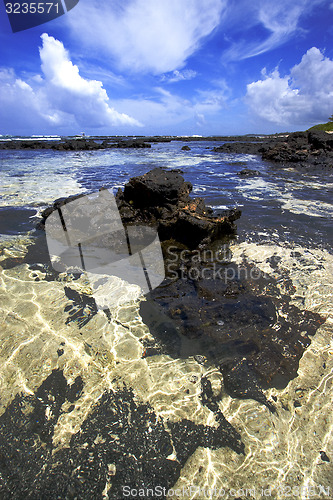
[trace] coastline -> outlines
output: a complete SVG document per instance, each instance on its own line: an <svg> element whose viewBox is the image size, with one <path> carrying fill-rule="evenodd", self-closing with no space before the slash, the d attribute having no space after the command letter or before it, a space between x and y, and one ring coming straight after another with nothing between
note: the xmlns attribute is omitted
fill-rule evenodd
<svg viewBox="0 0 333 500"><path fill-rule="evenodd" d="M14 463L19 479L5 468L7 490L3 490L4 498L25 488L37 495L78 494L83 498L120 498L122 485L158 484L159 480L167 489L192 485L210 487L215 484L228 490L256 486L257 491L271 483L276 498L283 498L283 487L313 485L317 493L319 483L327 490L330 485L331 464L321 459L320 450L332 457L328 438L331 427L330 399L331 375L331 303L329 299L332 257L328 250L320 248L321 241L295 244L291 235L286 246L274 233L274 218L266 243L260 235L253 241L248 237L231 243L233 265L240 265L244 260L268 274L277 285L282 302L288 298L297 309L325 316L326 320L318 329L301 358L297 376L284 388L266 388L263 395L278 408L275 413L259 401L229 396L219 368L201 352L180 357L179 351L171 351L173 336L163 348L163 332L154 332L154 324L147 325L142 319L139 302L133 302L114 311L111 318L94 310L89 283L82 277L53 276L42 256L8 246L2 257L3 309L6 327L4 338L8 339L3 356L7 361L1 372L3 397L1 422L6 456L13 452L10 446L16 423L23 431L16 437L22 456ZM214 170L204 163L202 179L208 169L223 192L225 180L219 161L226 156L237 190L254 197L253 204L245 208L238 224L256 204L262 189L273 192L274 179L277 187L284 168L284 178L291 180L290 164L269 164L267 173L258 160L241 152L228 154L209 151L208 162L216 161ZM186 169L185 179L194 167L186 161L200 161L203 149L182 152L178 141L167 154L161 153L161 162L169 161ZM302 169L293 174L295 188L301 181L312 184L306 168L303 179ZM292 217L304 223L294 198L289 200ZM328 182L319 169L318 187L313 196ZM36 482L34 474L35 463L46 468ZM237 175L245 168L259 171L259 176ZM152 154L152 162L157 161L153 148L146 148L144 154ZM31 461L32 435L36 440L34 460ZM248 468L256 475L255 484L248 478ZM227 302L239 300L235 289ZM263 206L270 201L263 194ZM309 451L306 455L301 451L305 445ZM324 205L317 224L326 210ZM237 470L231 474L231 463ZM309 216L309 228L314 220Z"/></svg>

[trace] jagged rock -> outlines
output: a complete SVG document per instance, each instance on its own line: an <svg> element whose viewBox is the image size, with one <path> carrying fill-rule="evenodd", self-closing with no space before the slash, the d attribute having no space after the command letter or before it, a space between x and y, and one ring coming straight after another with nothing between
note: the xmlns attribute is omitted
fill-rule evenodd
<svg viewBox="0 0 333 500"><path fill-rule="evenodd" d="M270 136L259 138L250 138L254 142L250 142L248 137L239 138L233 142L228 142L218 147L213 148L214 152L244 154L256 154L261 155L264 160L283 164L288 166L288 164L311 168L312 167L333 168L333 139L332 135L322 131L311 131L309 132L297 132L274 137Z"/></svg>
<svg viewBox="0 0 333 500"><path fill-rule="evenodd" d="M312 149L316 150L333 151L333 138L332 134L328 134L327 132L321 131L312 131L308 133L308 141L311 146Z"/></svg>
<svg viewBox="0 0 333 500"><path fill-rule="evenodd" d="M274 146L263 152L262 157L265 160L279 162L296 162L307 161L309 154L307 150L296 150L287 143L279 144Z"/></svg>
<svg viewBox="0 0 333 500"><path fill-rule="evenodd" d="M200 244L206 244L226 235L234 234L236 228L233 222L241 216L240 210L232 210L214 218L211 208L206 206L202 198L190 198L192 187L191 183L186 182L178 170L165 170L158 167L141 176L132 178L125 186L124 191L119 189L116 196L116 200L122 220L125 225L139 225L146 224L157 228L160 239L163 241L172 239L191 248L195 248ZM83 195L78 195L56 200L53 205L42 212L43 219L39 225L42 229L46 219L53 211Z"/></svg>
<svg viewBox="0 0 333 500"><path fill-rule="evenodd" d="M141 176L131 178L124 188L124 200L128 203L132 202L134 207L142 208L146 207L165 206L169 204L175 205L189 200L188 196L192 189L191 183L185 182L183 178L177 170L167 171L160 168L156 168Z"/></svg>

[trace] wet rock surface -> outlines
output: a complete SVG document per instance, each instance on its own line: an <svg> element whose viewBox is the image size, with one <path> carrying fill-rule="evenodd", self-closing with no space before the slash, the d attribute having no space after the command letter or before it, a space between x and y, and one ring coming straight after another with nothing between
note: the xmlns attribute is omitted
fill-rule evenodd
<svg viewBox="0 0 333 500"><path fill-rule="evenodd" d="M203 257L187 254L186 258L175 261L174 256L166 265L170 278L149 294L147 301L141 304L141 315L158 341L163 345L164 349L176 357L203 356L209 363L219 367L223 375L225 391L231 396L243 399L254 399L263 404L271 411L275 410L273 404L266 399L263 390L269 387L283 388L292 378L296 377L300 359L311 342L311 337L326 319L315 313L299 309L291 303L290 296L281 294L274 279L259 273L253 266L245 263L240 267L230 262L221 263L213 259L205 262ZM165 341L167 335L169 343Z"/></svg>
<svg viewBox="0 0 333 500"><path fill-rule="evenodd" d="M226 390L233 397L256 399L273 411L273 406L266 399L262 391L269 386L282 387L297 375L299 361L311 341L311 337L326 319L317 314L303 311L292 305L290 295L282 295L275 281L261 273L252 265L244 263L241 267L233 263L228 241L235 231L234 221L241 213L233 212L220 217L214 217L210 208L199 198L190 198L191 184L185 181L179 170L167 171L157 167L144 175L130 179L123 191L119 190L116 196L117 205L124 225L142 224L156 227L162 242L166 275L165 281L148 295L148 300L141 303L141 315L156 339L156 344L146 345L146 356L164 352L176 357L203 356L211 363L220 367L227 381ZM68 321L88 322L96 311L88 300L76 296L70 298L76 306L76 313L69 312ZM44 217L73 198L55 201L55 205L44 212ZM79 312L87 306L92 314L86 319ZM233 382L236 376L238 385Z"/></svg>
<svg viewBox="0 0 333 500"><path fill-rule="evenodd" d="M52 441L55 427L62 413L62 404L67 401L74 403L68 410L72 410L82 391L82 380L78 377L70 387L61 370L54 370L35 393L29 396L17 395L0 418L0 494L2 499L41 499L78 498L86 500L106 498L103 494L107 486L109 500L124 498L123 487L141 489L160 487L168 489L174 485L179 477L182 467L199 446L215 449L228 446L237 453L244 453L244 446L239 435L228 421L216 412L218 427L197 425L187 420L181 420L175 423L167 423L157 416L149 405L135 399L132 390L124 386L115 391L106 391L99 400L83 423L79 432L73 435L68 447L55 451ZM174 451L176 456L172 459L168 458Z"/></svg>
<svg viewBox="0 0 333 500"><path fill-rule="evenodd" d="M49 149L61 151L74 151L85 150L89 151L114 148L124 149L129 148L151 148L151 144L175 141L190 142L206 141L213 142L225 142L213 148L213 152L224 153L232 153L261 155L264 160L288 165L312 168L333 168L333 140L332 135L323 131L308 131L266 136L242 136L190 137L127 137L121 138L113 136L107 137L90 137L64 138L59 141L49 140L16 139L0 141L0 149ZM184 151L190 151L190 146L186 144L180 148Z"/></svg>
<svg viewBox="0 0 333 500"><path fill-rule="evenodd" d="M149 404L137 400L131 388L119 387L113 391L104 392L66 448L59 450L53 448L54 429L62 413L62 406L68 401L75 405L84 389L80 377L70 386L60 370L53 371L33 396L17 395L0 418L0 496L5 499L102 498L107 485L109 498L117 500L123 497L121 488L125 485L136 488L172 487L181 475L181 469L199 446L214 449L228 447L241 455L245 450L240 435L219 410L224 393L234 398L255 400L278 415L276 405L265 396L264 390L269 387L284 387L297 373L300 358L311 342L311 337L325 320L321 315L296 308L291 302L290 294L282 294L274 280L262 274L252 265L245 263L241 266L233 263L228 241L235 229L234 223L237 213L216 218L200 198L190 198L191 185L184 180L180 172L155 169L142 176L131 179L123 191L118 192L116 200L124 224L147 224L158 228L165 258L166 280L141 303L140 313L154 338L145 345L144 358L164 353L175 358L193 357L198 364L217 367L221 373L221 394L214 393L209 379L202 376L200 401L214 416L215 426L199 425L187 419L171 422L159 418ZM66 287L64 292L74 307L66 306L67 324L74 320L80 328L98 313L92 297ZM52 212L76 197L58 200L44 212L44 220ZM33 252L28 257L32 270L37 258ZM48 272L46 279L57 279L56 273ZM62 350L58 349L57 356L63 356ZM84 312L88 307L91 313L87 316ZM46 259L44 264L46 270L49 265ZM107 317L113 311L105 311Z"/></svg>
<svg viewBox="0 0 333 500"><path fill-rule="evenodd" d="M184 181L180 171L156 168L141 176L131 178L123 190L119 189L116 196L116 200L122 221L125 226L132 225L149 225L156 228L161 241L174 240L191 248L195 248L200 244L206 244L226 235L234 234L236 229L234 222L242 213L238 210L227 211L222 215L215 217L211 208L206 206L203 199L189 197L192 190L192 184ZM43 211L42 220L39 227L43 227L46 219L53 211L74 200L84 195L80 195L56 200L52 206Z"/></svg>
<svg viewBox="0 0 333 500"><path fill-rule="evenodd" d="M51 149L57 151L86 151L99 150L113 148L150 148L151 144L144 139L132 139L116 140L116 138L100 140L98 137L97 141L91 138L78 138L76 139L66 139L59 141L37 140L22 140L0 141L0 149L22 150L27 149L31 150L38 149Z"/></svg>
<svg viewBox="0 0 333 500"><path fill-rule="evenodd" d="M297 132L282 136L260 138L256 138L253 142L243 141L228 142L212 149L216 152L247 154L256 154L261 155L264 160L283 164L287 166L298 166L306 168L333 168L333 139L331 134L321 131L311 131L307 132Z"/></svg>

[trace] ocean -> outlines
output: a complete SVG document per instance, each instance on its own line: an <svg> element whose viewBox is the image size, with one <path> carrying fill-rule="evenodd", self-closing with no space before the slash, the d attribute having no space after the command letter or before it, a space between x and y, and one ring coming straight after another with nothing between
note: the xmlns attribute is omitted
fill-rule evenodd
<svg viewBox="0 0 333 500"><path fill-rule="evenodd" d="M150 149L109 149L93 151L0 150L0 320L1 324L0 365L0 428L2 432L2 455L13 463L10 474L5 464L0 481L3 498L21 498L29 491L32 498L53 498L57 489L49 478L67 475L76 479L67 498L143 498L148 486L166 488L161 496L153 489L156 498L179 498L333 498L332 477L333 309L332 200L333 176L328 171L292 168L266 162L256 155L218 153L211 150L220 143L196 140L192 142L153 143ZM140 315L140 303L145 296L113 309L109 316L94 309L92 297L89 307L83 307L79 298L81 293L92 296L86 276L53 275L48 268L42 233L34 228L40 213L56 199L74 194L96 192L101 187L118 190L132 177L140 175L156 167L180 169L185 179L193 184L193 196L200 196L217 212L237 207L243 212L237 223L237 237L230 242L231 260L236 265L246 261L273 279L281 296L300 310L319 314L325 318L300 359L297 375L283 388L267 387L265 396L276 401L277 412L273 413L258 401L231 397L223 389L223 377L217 365L198 362L195 356L177 357L164 350L144 358L144 339L151 341L152 334ZM219 410L239 435L244 447L243 453L234 446L197 438L188 429L219 429L213 412L202 403L201 379L208 379L218 400ZM56 403L43 400L43 386L56 375L60 389L54 396ZM188 442L183 438L187 452L181 459L181 438L177 448L175 430L193 438ZM72 461L81 464L73 469L65 457L69 449L84 450ZM81 385L75 397L59 396L66 386ZM16 453L6 439L14 435L9 425L17 426ZM245 168L259 170L259 175L251 177L237 175ZM108 405L113 408L112 427L101 409ZM43 414L36 417L37 399L44 401ZM41 421L48 430L44 440L38 430ZM41 474L35 478L36 462ZM180 150L185 143L191 151ZM186 423L187 432L178 430ZM154 471L153 480L146 468ZM125 474L133 468L135 475ZM108 432L104 436L103 421Z"/></svg>

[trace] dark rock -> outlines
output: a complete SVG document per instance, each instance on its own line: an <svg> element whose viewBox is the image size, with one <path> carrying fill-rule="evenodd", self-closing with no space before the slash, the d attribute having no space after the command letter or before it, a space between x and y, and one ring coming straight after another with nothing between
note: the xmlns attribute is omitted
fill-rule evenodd
<svg viewBox="0 0 333 500"><path fill-rule="evenodd" d="M243 177L251 177L260 175L260 172L258 170L254 170L247 168L246 168L242 170L236 174Z"/></svg>
<svg viewBox="0 0 333 500"><path fill-rule="evenodd" d="M185 202L189 199L188 196L192 189L191 183L185 183L183 178L178 172L172 171L167 171L160 168L156 168L141 176L131 178L124 188L124 200L128 203L132 202L134 207L140 208L144 207L165 206L169 204L175 205L181 202Z"/></svg>
<svg viewBox="0 0 333 500"><path fill-rule="evenodd" d="M73 151L90 150L88 151L95 150L104 149L102 144L99 144L94 141L90 139L71 139L73 140L68 140L60 142L55 143L52 147L52 149L62 151Z"/></svg>
<svg viewBox="0 0 333 500"><path fill-rule="evenodd" d="M310 337L326 319L317 314L300 310L290 302L290 297L281 295L275 280L256 272L254 267L245 263L240 267L227 261L216 260L205 257L206 247L202 251L200 257L197 252L181 257L182 248L173 247L171 252L167 248L165 263L168 280L149 294L146 302L142 303L140 313L163 350L176 358L201 355L210 364L221 366L227 381L226 386L227 392L234 397L251 397L264 404L273 412L272 404L266 401L261 389L269 387L285 387L289 380L297 376L298 364L305 350L311 342ZM169 317L169 331L173 330L177 341L167 346L158 328L158 317L162 325L166 324ZM238 377L240 386L236 387L232 373ZM152 315L147 314L149 308L156 311L152 322Z"/></svg>
<svg viewBox="0 0 333 500"><path fill-rule="evenodd" d="M240 217L241 212L236 210L225 215L214 217L211 208L206 206L202 198L191 198L190 193L192 189L192 185L184 180L178 171L167 171L160 168L156 168L142 176L133 178L125 185L124 194L119 190L116 198L121 216L124 223L131 224L141 222L157 227L160 239L163 241L172 239L191 248L195 248L200 244L205 244L226 235L233 234L235 230L234 221Z"/></svg>
<svg viewBox="0 0 333 500"><path fill-rule="evenodd" d="M82 380L78 377L71 387L60 370L54 370L33 396L17 395L0 417L0 495L2 499L44 499L55 500L61 498L102 499L105 486L109 482L108 499L113 500L123 499L123 489L125 485L131 488L171 488L180 477L181 469L199 446L214 449L228 446L237 453L244 453L244 446L238 433L221 413L217 427L198 425L185 419L171 424L157 416L151 407L135 398L132 390L124 387L113 392L106 391L91 410L78 432L72 436L68 447L54 450L52 438L55 428L62 413L62 405L66 402L75 402L82 392ZM174 449L177 456L173 459L168 458ZM46 418L47 407L52 409ZM75 408L74 404L69 407L68 412Z"/></svg>
<svg viewBox="0 0 333 500"><path fill-rule="evenodd" d="M321 460L323 461L330 462L330 460L326 453L324 451L320 451Z"/></svg>
<svg viewBox="0 0 333 500"><path fill-rule="evenodd" d="M85 151L99 150L109 148L151 148L151 144L143 139L132 139L122 140L117 142L114 138L110 139L105 139L101 142L97 142L90 138L82 137L74 139L66 139L59 141L18 140L4 141L0 141L0 149L45 149L50 149L60 151Z"/></svg>
<svg viewBox="0 0 333 500"><path fill-rule="evenodd" d="M254 137L225 138L228 142L212 149L216 152L243 154L260 154L264 160L282 164L286 166L290 165L305 168L333 168L333 139L332 135L322 131L312 131L308 132L297 132L278 136Z"/></svg>
<svg viewBox="0 0 333 500"><path fill-rule="evenodd" d="M190 151L191 149L189 146L185 145L181 148L181 150L186 151Z"/></svg>
<svg viewBox="0 0 333 500"><path fill-rule="evenodd" d="M274 146L263 152L262 157L263 159L268 161L283 162L297 162L306 161L308 158L308 152L305 150L296 150L287 143L279 144Z"/></svg>
<svg viewBox="0 0 333 500"><path fill-rule="evenodd" d="M206 244L224 236L234 234L235 228L234 221L238 219L242 213L238 210L229 211L214 218L212 208L206 206L202 198L191 198L190 193L192 189L191 183L184 181L178 170L165 170L158 167L141 176L132 178L125 186L123 193L119 188L116 199L122 221L126 225L141 225L146 224L157 228L161 241L172 239L191 248L195 248L200 244ZM52 207L48 207L42 214L43 219L39 224L39 228L43 228L47 217L55 210L72 201L84 195L79 195L66 198L61 198L55 201Z"/></svg>
<svg viewBox="0 0 333 500"><path fill-rule="evenodd" d="M311 150L316 150L333 151L333 135L323 131L312 131L308 133L308 141L311 146Z"/></svg>
<svg viewBox="0 0 333 500"><path fill-rule="evenodd" d="M275 406L269 402L261 389L255 372L247 360L241 360L235 366L234 364L230 370L224 365L220 366L224 377L223 379L225 391L232 397L237 397L243 399L253 399L263 404L272 412L276 412Z"/></svg>
<svg viewBox="0 0 333 500"><path fill-rule="evenodd" d="M302 167L333 167L333 140L332 135L322 131L312 131L310 132L298 132L290 134L283 143L269 144L263 147L262 158L267 161L280 162L288 166L288 164L296 164Z"/></svg>
<svg viewBox="0 0 333 500"><path fill-rule="evenodd" d="M213 149L214 152L226 153L249 154L259 154L261 150L262 146L262 142L252 142L254 143L249 142L245 143L241 142L235 142L229 143L229 142L214 148Z"/></svg>
<svg viewBox="0 0 333 500"><path fill-rule="evenodd" d="M81 328L84 326L97 314L98 310L94 299L90 296L83 293L79 293L75 290L69 287L65 287L64 289L66 297L73 303L73 306L66 306L65 311L69 315L65 323L68 324L71 322L77 323L78 327Z"/></svg>
<svg viewBox="0 0 333 500"><path fill-rule="evenodd" d="M143 141L145 140L135 139L137 140L127 140L118 142L117 144L112 147L123 148L151 148L151 144L147 142Z"/></svg>
<svg viewBox="0 0 333 500"><path fill-rule="evenodd" d="M12 140L10 141L0 141L0 149L11 149L15 150L28 149L51 149L55 142L51 141L26 140L22 141L23 140Z"/></svg>

